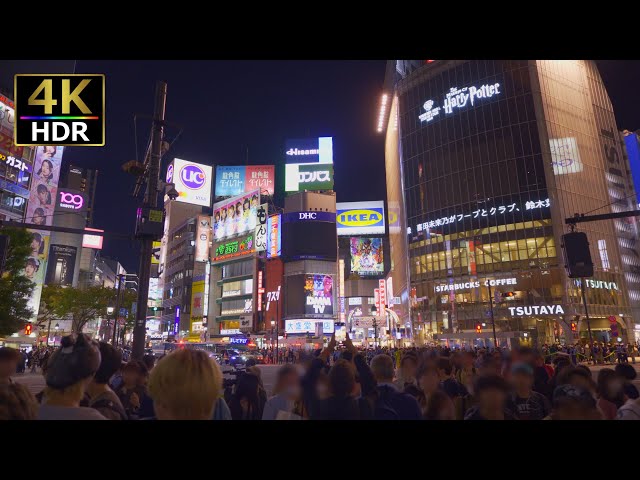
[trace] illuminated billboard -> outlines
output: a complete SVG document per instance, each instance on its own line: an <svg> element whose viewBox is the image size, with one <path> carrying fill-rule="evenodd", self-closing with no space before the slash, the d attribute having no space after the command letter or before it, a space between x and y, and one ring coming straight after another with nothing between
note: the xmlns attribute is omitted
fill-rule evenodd
<svg viewBox="0 0 640 480"><path fill-rule="evenodd" d="M332 190L334 183L334 170L332 164L287 164L285 167L285 192L295 192L307 190L311 191L326 190Z"/></svg>
<svg viewBox="0 0 640 480"><path fill-rule="evenodd" d="M267 223L267 258L279 257L281 254L281 215L277 214L268 218Z"/></svg>
<svg viewBox="0 0 640 480"><path fill-rule="evenodd" d="M101 250L103 246L103 235L97 235L89 233L83 234L82 247L85 248L90 248L98 250ZM86 227L84 232L104 232L104 230L90 228Z"/></svg>
<svg viewBox="0 0 640 480"><path fill-rule="evenodd" d="M223 241L223 240L248 233L254 233L257 223L257 215L260 202L260 195L258 189L251 192L224 200L220 202L215 203L213 209L213 235L214 241Z"/></svg>
<svg viewBox="0 0 640 480"><path fill-rule="evenodd" d="M272 196L274 193L275 169L274 165L259 165L255 166L216 166L215 197L235 196L258 189L262 195L267 195Z"/></svg>
<svg viewBox="0 0 640 480"><path fill-rule="evenodd" d="M241 239L224 243L217 246L214 257L215 262L243 256L255 252L254 237L253 233Z"/></svg>
<svg viewBox="0 0 640 480"><path fill-rule="evenodd" d="M384 273L383 243L381 238L351 237L350 242L351 268L351 273L356 273L361 276L376 276Z"/></svg>
<svg viewBox="0 0 640 480"><path fill-rule="evenodd" d="M211 239L211 217L206 215L198 215L197 219L195 245L195 262L207 262L209 259L209 246Z"/></svg>
<svg viewBox="0 0 640 480"><path fill-rule="evenodd" d="M579 152L577 142L575 137L566 137L564 138L553 138L549 140L553 169L555 175L569 174L581 172L583 169L583 164L581 161Z"/></svg>
<svg viewBox="0 0 640 480"><path fill-rule="evenodd" d="M172 163L168 166L166 178L167 183L174 183L176 191L180 194L175 200L184 203L211 207L211 196L213 171L211 166L187 161L181 159L175 158Z"/></svg>
<svg viewBox="0 0 640 480"><path fill-rule="evenodd" d="M323 334L332 334L334 331L334 321L332 320L297 319L285 321L285 332L288 334L297 334L316 333L316 324L322 324L322 328Z"/></svg>
<svg viewBox="0 0 640 480"><path fill-rule="evenodd" d="M381 235L385 233L384 201L370 201L368 202L341 202L336 204L336 215L337 231L338 235L350 236L355 235Z"/></svg>
<svg viewBox="0 0 640 480"><path fill-rule="evenodd" d="M331 275L306 275L304 288L305 302L305 314L311 315L318 314L333 315L333 279Z"/></svg>
<svg viewBox="0 0 640 480"><path fill-rule="evenodd" d="M318 138L292 139L287 139L285 145L285 156L287 164L322 163L327 164L333 164L333 142L332 137L320 137Z"/></svg>
<svg viewBox="0 0 640 480"><path fill-rule="evenodd" d="M71 286L73 281L77 252L77 248L72 246L52 244L50 250L47 266L46 277L46 283L64 286Z"/></svg>

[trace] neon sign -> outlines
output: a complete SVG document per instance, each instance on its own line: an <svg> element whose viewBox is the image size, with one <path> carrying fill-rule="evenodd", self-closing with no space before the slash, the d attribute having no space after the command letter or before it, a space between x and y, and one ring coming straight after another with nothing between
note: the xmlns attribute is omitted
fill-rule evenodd
<svg viewBox="0 0 640 480"><path fill-rule="evenodd" d="M502 94L500 82L493 84L486 84L479 87L474 86L461 88L452 87L445 96L442 106L436 106L434 100L428 100L423 105L424 112L418 116L421 122L431 122L435 117L440 115L440 111L444 109L444 114L447 115L454 113L454 109L462 109L470 105L474 106L477 100L487 99Z"/></svg>
<svg viewBox="0 0 640 480"><path fill-rule="evenodd" d="M72 209L77 210L81 209L84 204L84 198L80 195L62 191L60 191L60 201L59 206L62 208Z"/></svg>
<svg viewBox="0 0 640 480"><path fill-rule="evenodd" d="M254 235L249 235L245 239L224 243L217 246L215 253L215 260L218 261L245 255L254 252Z"/></svg>

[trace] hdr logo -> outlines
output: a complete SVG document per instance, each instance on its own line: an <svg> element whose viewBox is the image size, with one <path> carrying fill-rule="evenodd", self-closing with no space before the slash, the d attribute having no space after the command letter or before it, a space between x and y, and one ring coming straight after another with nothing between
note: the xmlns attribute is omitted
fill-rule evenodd
<svg viewBox="0 0 640 480"><path fill-rule="evenodd" d="M15 116L14 143L18 146L52 145L61 146L105 146L105 76L101 74L17 74L14 79L15 103Z"/></svg>

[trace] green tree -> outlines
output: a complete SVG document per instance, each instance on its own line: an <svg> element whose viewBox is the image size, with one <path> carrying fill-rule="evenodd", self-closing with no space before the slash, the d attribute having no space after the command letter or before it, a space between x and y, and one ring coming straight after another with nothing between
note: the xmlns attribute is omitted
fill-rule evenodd
<svg viewBox="0 0 640 480"><path fill-rule="evenodd" d="M41 334L49 331L50 322L61 319L59 315L57 314L55 304L61 293L62 287L58 285L44 285L41 296L39 310L36 322L38 330Z"/></svg>
<svg viewBox="0 0 640 480"><path fill-rule="evenodd" d="M93 286L82 289L70 287L61 288L52 307L56 315L61 318L71 317L72 323L72 332L77 333L81 333L86 324L90 321L101 317L106 318L107 314L107 309L115 295L114 289L97 286Z"/></svg>
<svg viewBox="0 0 640 480"><path fill-rule="evenodd" d="M25 262L31 253L32 234L23 228L4 227L0 229L0 234L9 236L9 242L3 274L0 280L0 335L9 335L18 331L30 320L33 312L28 306L28 301L36 285L24 275Z"/></svg>

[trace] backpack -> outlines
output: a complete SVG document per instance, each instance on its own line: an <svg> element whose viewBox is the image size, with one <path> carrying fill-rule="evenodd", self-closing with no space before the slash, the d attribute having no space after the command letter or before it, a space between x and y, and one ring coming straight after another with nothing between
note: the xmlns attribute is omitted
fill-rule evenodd
<svg viewBox="0 0 640 480"><path fill-rule="evenodd" d="M400 417L397 411L389 404L388 399L388 395L382 393L378 387L376 398L374 404L373 414L374 420L400 420Z"/></svg>
<svg viewBox="0 0 640 480"><path fill-rule="evenodd" d="M92 408L97 410L102 409L107 409L112 411L116 413L120 416L120 420L128 420L128 417L124 409L118 404L106 398L103 398L94 403L91 407Z"/></svg>

